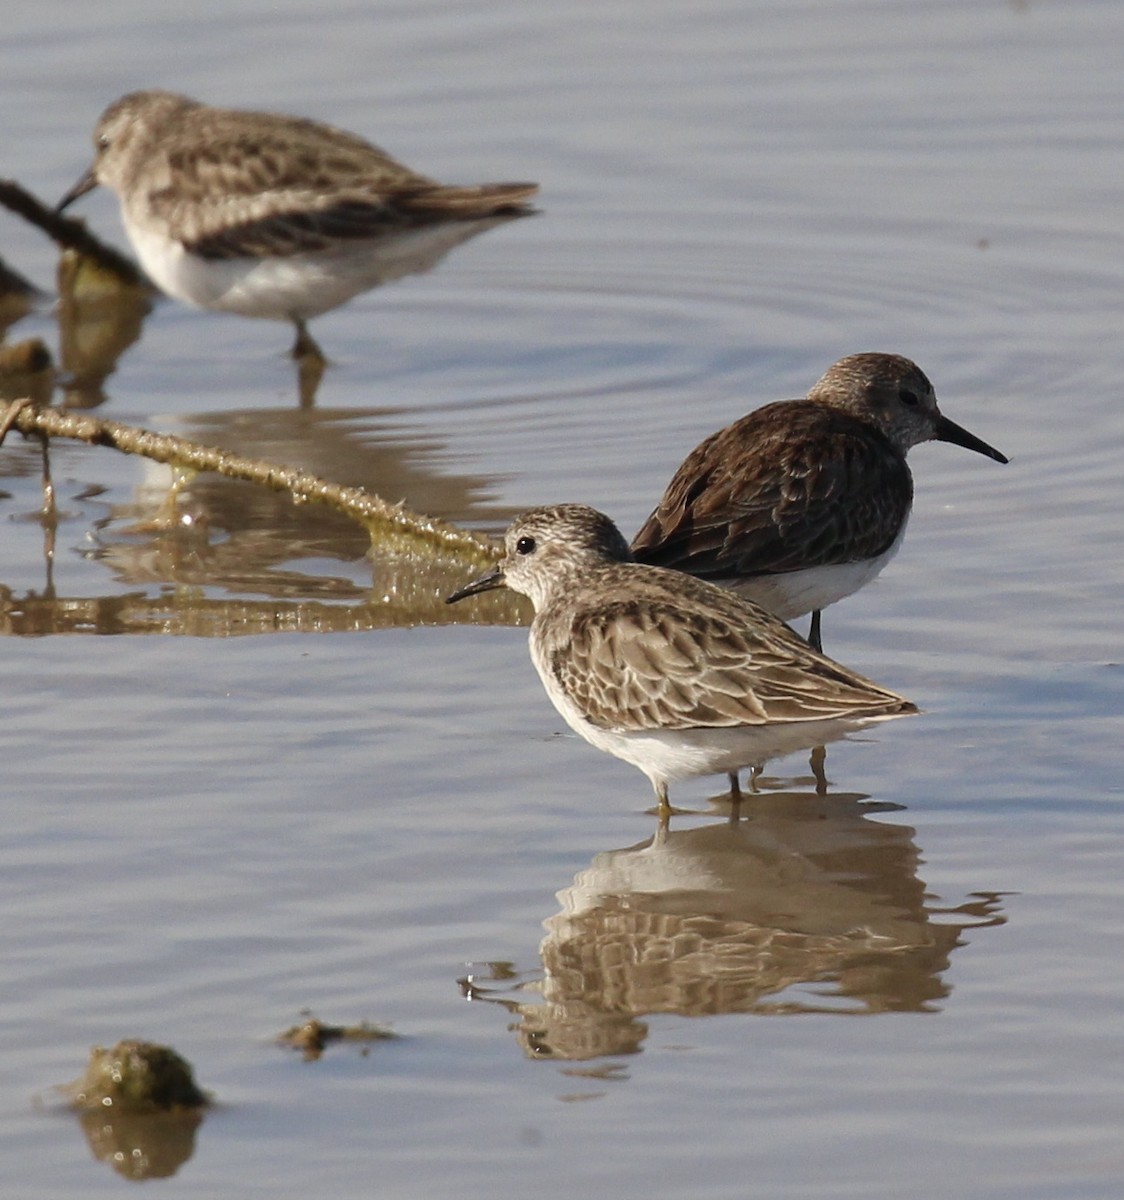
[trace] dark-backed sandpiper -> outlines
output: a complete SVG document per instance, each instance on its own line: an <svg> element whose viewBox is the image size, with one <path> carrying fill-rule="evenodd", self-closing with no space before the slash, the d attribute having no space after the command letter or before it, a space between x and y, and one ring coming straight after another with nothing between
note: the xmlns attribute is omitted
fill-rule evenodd
<svg viewBox="0 0 1124 1200"><path fill-rule="evenodd" d="M752 412L704 440L679 466L659 503L631 543L638 562L677 569L732 588L787 621L811 612L810 644L821 650L820 611L871 582L899 549L912 505L913 485L905 454L915 444L930 440L949 441L1006 464L1007 457L940 413L930 380L912 361L897 355L862 352L834 363L803 400L778 401Z"/></svg>

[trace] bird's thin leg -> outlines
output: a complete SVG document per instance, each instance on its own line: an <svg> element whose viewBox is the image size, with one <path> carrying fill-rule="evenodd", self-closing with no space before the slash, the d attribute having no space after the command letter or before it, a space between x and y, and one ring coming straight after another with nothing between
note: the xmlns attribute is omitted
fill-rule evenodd
<svg viewBox="0 0 1124 1200"><path fill-rule="evenodd" d="M296 337L291 352L291 356L298 361L310 357L317 358L324 362L326 361L318 344L308 331L303 319L294 317L293 321L296 331Z"/></svg>
<svg viewBox="0 0 1124 1200"><path fill-rule="evenodd" d="M810 766L815 782L816 795L826 795L828 791L828 782L825 771L826 757L826 747L821 745L813 748L810 754Z"/></svg>
<svg viewBox="0 0 1124 1200"><path fill-rule="evenodd" d="M814 610L812 613L808 637L808 643L816 652L823 653L821 634L821 610Z"/></svg>
<svg viewBox="0 0 1124 1200"><path fill-rule="evenodd" d="M291 353L297 365L298 397L301 408L309 408L313 406L320 383L327 365L327 361L317 343L308 332L303 320L294 317L296 336Z"/></svg>
<svg viewBox="0 0 1124 1200"><path fill-rule="evenodd" d="M671 807L668 794L668 789L666 781L653 782L658 804L657 810L660 829L665 831L668 827L671 813Z"/></svg>

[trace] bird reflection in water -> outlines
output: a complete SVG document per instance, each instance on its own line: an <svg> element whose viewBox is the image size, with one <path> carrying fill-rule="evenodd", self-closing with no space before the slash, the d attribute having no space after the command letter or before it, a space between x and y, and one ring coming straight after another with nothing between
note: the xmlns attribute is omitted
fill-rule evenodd
<svg viewBox="0 0 1124 1200"><path fill-rule="evenodd" d="M460 980L465 998L496 1002L520 1019L512 1028L528 1057L577 1061L640 1052L647 1035L646 1015L668 1013L677 1015L936 1012L952 990L942 978L966 931L1004 923L998 893L978 892L954 907L937 906L917 873L921 859L911 827L872 818L897 806L870 803L863 794L837 793L828 796L781 790L753 796L751 813L739 821L661 831L641 845L600 854L558 897L561 911L544 922L540 972L500 986L486 971Z"/></svg>
<svg viewBox="0 0 1124 1200"><path fill-rule="evenodd" d="M141 336L144 321L152 307L153 291L141 281L124 279L93 259L69 250L60 255L58 270L59 302L56 311L58 323L64 407L75 409L94 409L106 401L105 381L116 371L119 359Z"/></svg>

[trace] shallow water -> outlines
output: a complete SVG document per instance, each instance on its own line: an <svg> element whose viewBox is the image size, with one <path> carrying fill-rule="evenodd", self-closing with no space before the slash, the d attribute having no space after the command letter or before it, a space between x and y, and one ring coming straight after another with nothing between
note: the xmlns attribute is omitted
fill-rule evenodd
<svg viewBox="0 0 1124 1200"><path fill-rule="evenodd" d="M62 517L51 562L39 520L39 448L11 437L0 453L4 681L0 945L7 1052L0 1064L0 1141L9 1189L38 1198L118 1190L133 1160L100 1163L51 1086L79 1075L90 1045L144 1036L179 1049L218 1101L170 1170L186 1195L302 1195L482 1196L531 1184L538 1195L1117 1197L1124 1182L1121 1069L1121 507L1123 235L1118 221L1124 15L1107 3L454 5L196 5L190 17L128 1L83 9L51 3L11 13L1 54L6 174L51 201L84 169L96 113L130 87L162 85L221 102L306 113L363 133L443 180L539 179L542 212L460 246L435 270L362 297L312 325L331 362L312 410L297 407L287 328L158 304L104 386L98 414L293 464L491 533L527 504L583 499L635 530L682 456L704 435L763 401L803 393L836 357L865 348L907 353L927 370L948 414L1011 456L1008 468L942 444L915 450L916 507L902 552L874 585L824 615L827 651L916 701L925 713L828 748L826 798L798 755L770 766L761 800L731 829L714 780L677 788L685 816L658 842L644 778L565 733L529 666L522 632L440 604L456 566L365 556L366 538L346 522L224 480L196 479L185 497L196 531L157 535L139 525L162 501L168 475L134 458L57 442L50 453ZM271 1042L308 1007L327 1022L389 1022L401 1038L307 1062ZM48 241L0 213L0 257L50 293L56 264ZM112 197L92 194L79 209L95 230L123 246ZM7 335L58 341L50 299Z"/></svg>

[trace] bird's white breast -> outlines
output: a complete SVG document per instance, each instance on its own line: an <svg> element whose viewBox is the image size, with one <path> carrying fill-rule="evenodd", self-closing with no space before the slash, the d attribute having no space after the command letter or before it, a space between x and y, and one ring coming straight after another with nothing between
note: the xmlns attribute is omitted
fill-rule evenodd
<svg viewBox="0 0 1124 1200"><path fill-rule="evenodd" d="M818 566L780 574L720 580L722 585L755 602L782 620L788 621L816 610L821 610L861 589L874 579L896 554L904 538L906 522L904 520L894 542L883 554L870 559L847 563Z"/></svg>
<svg viewBox="0 0 1124 1200"><path fill-rule="evenodd" d="M126 232L146 273L164 293L195 307L275 320L309 319L335 308L360 293L403 276L427 271L453 247L487 227L495 221L454 221L372 239L348 240L331 249L296 255L208 259L190 252L162 226L126 219Z"/></svg>

